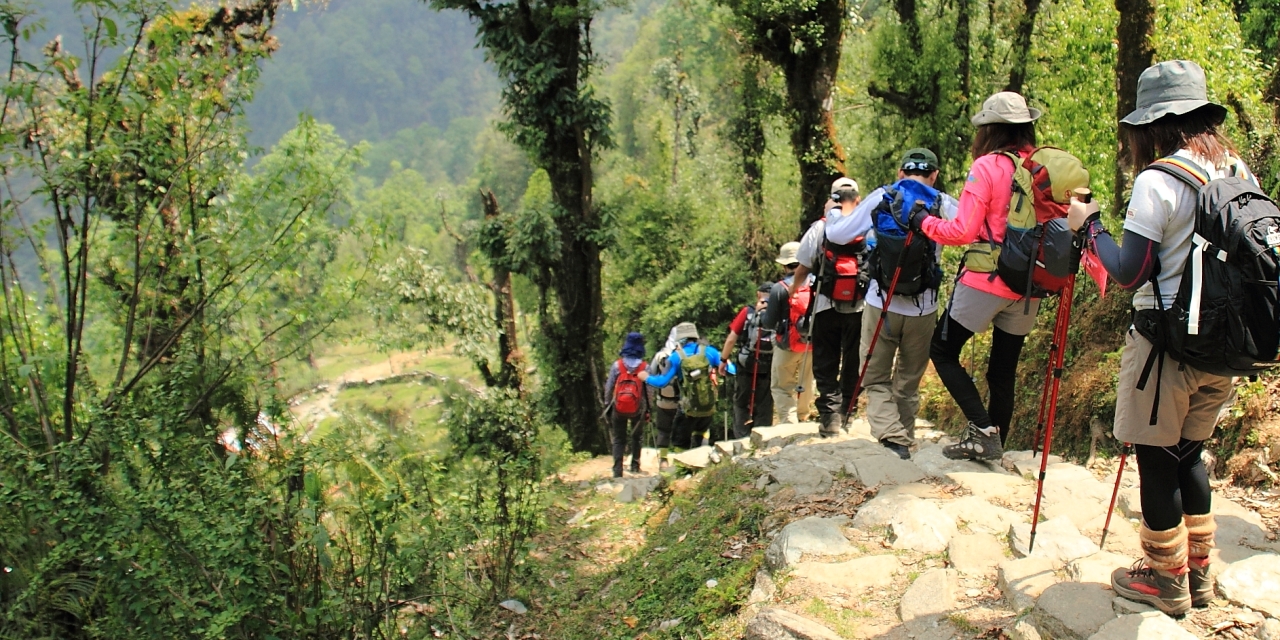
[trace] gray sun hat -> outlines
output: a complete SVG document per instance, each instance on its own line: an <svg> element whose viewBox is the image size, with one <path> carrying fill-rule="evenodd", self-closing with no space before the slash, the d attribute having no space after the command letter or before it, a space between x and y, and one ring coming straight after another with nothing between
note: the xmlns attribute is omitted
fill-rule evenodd
<svg viewBox="0 0 1280 640"><path fill-rule="evenodd" d="M695 324L691 322L683 322L675 325L675 337L678 342L683 342L687 340L698 338L698 332Z"/></svg>
<svg viewBox="0 0 1280 640"><path fill-rule="evenodd" d="M1144 70L1139 78L1137 87L1136 108L1122 119L1122 123L1135 126L1149 124L1166 115L1183 115L1204 107L1211 107L1220 120L1226 117L1226 108L1208 100L1205 73L1199 65L1192 61L1176 60L1161 62Z"/></svg>
<svg viewBox="0 0 1280 640"><path fill-rule="evenodd" d="M792 241L784 244L779 248L779 255L775 258L775 262L784 266L792 265L798 263L798 253L801 243Z"/></svg>
<svg viewBox="0 0 1280 640"><path fill-rule="evenodd" d="M1043 115L1042 111L1028 106L1023 96L1017 93L1005 91L994 94L985 101L981 110L971 118L972 125L979 126L996 123L1009 124L1021 124L1035 121Z"/></svg>

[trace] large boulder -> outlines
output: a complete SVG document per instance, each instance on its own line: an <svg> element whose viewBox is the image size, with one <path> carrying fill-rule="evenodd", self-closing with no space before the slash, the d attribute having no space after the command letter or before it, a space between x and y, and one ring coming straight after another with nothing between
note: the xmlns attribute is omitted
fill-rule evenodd
<svg viewBox="0 0 1280 640"><path fill-rule="evenodd" d="M1237 605L1250 608L1274 618L1280 618L1280 555L1272 554L1259 554L1231 564L1217 577L1217 591L1225 598Z"/></svg>
<svg viewBox="0 0 1280 640"><path fill-rule="evenodd" d="M809 619L782 609L771 608L762 611L747 624L743 640L841 640L840 636L826 627Z"/></svg>
<svg viewBox="0 0 1280 640"><path fill-rule="evenodd" d="M830 490L833 482L833 475L821 468L807 463L794 463L778 467L769 474L771 481L782 487L792 487L798 496L808 495L818 493L825 493Z"/></svg>
<svg viewBox="0 0 1280 640"><path fill-rule="evenodd" d="M1144 613L1127 615L1116 618L1103 625L1089 640L1193 640L1198 637L1183 629L1169 617L1159 612L1154 611Z"/></svg>
<svg viewBox="0 0 1280 640"><path fill-rule="evenodd" d="M1063 582L1054 585L1045 590L1038 600L1032 614L1035 625L1042 635L1057 639L1086 640L1095 634L1107 623L1116 617L1112 607L1113 592L1101 585L1070 582Z"/></svg>
<svg viewBox="0 0 1280 640"><path fill-rule="evenodd" d="M1012 526L1010 530L1010 543L1016 555L1023 556L1044 557L1063 563L1092 554L1098 549L1097 543L1081 535L1071 520L1064 515L1057 518L1039 523L1037 528L1034 548L1030 548L1030 539L1031 525L1022 523Z"/></svg>
<svg viewBox="0 0 1280 640"><path fill-rule="evenodd" d="M766 550L765 559L769 566L775 570L794 565L806 556L839 556L853 553L855 549L841 531L841 527L847 520L843 518L831 519L813 516L788 524L774 539Z"/></svg>

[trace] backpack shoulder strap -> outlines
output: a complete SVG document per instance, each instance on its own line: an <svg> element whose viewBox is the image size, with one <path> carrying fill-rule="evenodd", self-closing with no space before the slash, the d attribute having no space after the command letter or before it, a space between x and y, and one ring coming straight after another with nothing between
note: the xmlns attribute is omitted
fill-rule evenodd
<svg viewBox="0 0 1280 640"><path fill-rule="evenodd" d="M1187 184L1197 191L1209 182L1209 176L1201 167L1191 160L1182 157L1172 156L1167 156L1156 161L1147 166L1146 169L1156 170L1172 176Z"/></svg>

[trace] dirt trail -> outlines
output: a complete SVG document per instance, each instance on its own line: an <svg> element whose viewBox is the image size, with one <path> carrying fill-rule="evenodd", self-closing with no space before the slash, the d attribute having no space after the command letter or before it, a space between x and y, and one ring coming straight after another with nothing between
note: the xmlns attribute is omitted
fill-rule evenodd
<svg viewBox="0 0 1280 640"><path fill-rule="evenodd" d="M417 352L401 352L391 354L388 358L382 361L347 370L336 378L317 385L307 392L298 395L290 400L291 411L301 424L306 425L309 431L324 419L338 415L334 408L338 393L346 385L352 383L372 383L404 373L425 359L425 354Z"/></svg>

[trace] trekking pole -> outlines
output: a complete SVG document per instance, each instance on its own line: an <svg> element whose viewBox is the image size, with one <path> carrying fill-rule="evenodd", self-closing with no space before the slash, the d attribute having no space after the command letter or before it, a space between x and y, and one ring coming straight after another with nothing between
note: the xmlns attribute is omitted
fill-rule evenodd
<svg viewBox="0 0 1280 640"><path fill-rule="evenodd" d="M1047 360L1046 369L1039 408L1036 429L1033 441L1033 456L1040 452L1040 442L1044 431L1047 401L1052 382L1054 366L1053 355L1057 349L1058 334L1062 331L1062 317L1060 313L1055 316L1055 324L1051 340L1050 351L1050 356Z"/></svg>
<svg viewBox="0 0 1280 640"><path fill-rule="evenodd" d="M893 295L901 273L903 260L914 237L914 230L909 230L904 242L903 248L893 274L888 292L881 292L884 296L884 304L874 332L868 347L867 353L861 365L860 372L856 379L853 391L847 404L845 414L848 415L855 407L870 360L887 316Z"/></svg>
<svg viewBox="0 0 1280 640"><path fill-rule="evenodd" d="M1057 348L1050 356L1053 376L1045 422L1044 443L1037 483L1037 489L1031 525L1031 529L1027 553L1033 551L1041 504L1048 457L1050 452L1058 397L1065 356L1066 337L1066 327L1068 326L1074 291L1075 274L1070 274L1060 297L1055 333L1054 344Z"/></svg>
<svg viewBox="0 0 1280 640"><path fill-rule="evenodd" d="M744 426L749 427L754 427L754 416L758 374L759 364L760 340L760 329L757 327L757 333L754 354L754 359L752 371L751 388L748 410L748 416L744 422Z"/></svg>
<svg viewBox="0 0 1280 640"><path fill-rule="evenodd" d="M1131 444L1129 443L1124 443L1120 459L1118 471L1104 525L1099 548L1101 551L1104 547L1106 538L1109 532L1109 527L1116 503L1119 489L1121 484L1121 479L1124 472L1126 460Z"/></svg>

